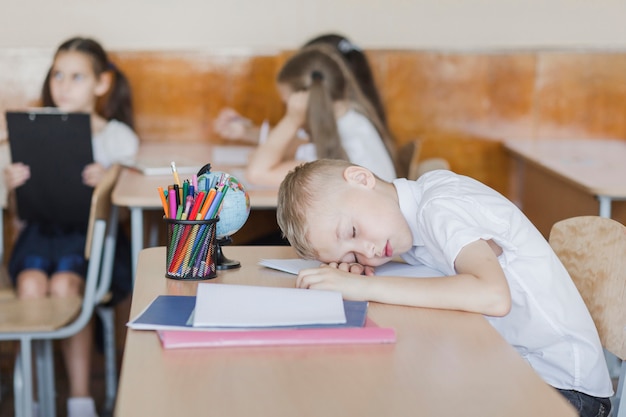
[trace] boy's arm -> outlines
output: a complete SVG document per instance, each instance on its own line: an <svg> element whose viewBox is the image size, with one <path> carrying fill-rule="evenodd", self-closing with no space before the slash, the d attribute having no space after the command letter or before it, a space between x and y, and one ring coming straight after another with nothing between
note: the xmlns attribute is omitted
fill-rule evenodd
<svg viewBox="0 0 626 417"><path fill-rule="evenodd" d="M384 303L433 308L460 310L495 316L507 315L511 305L510 291L503 271L498 262L494 249L489 243L481 239L465 246L460 252L455 261L456 275L431 278L417 278L374 276L364 276L340 270L331 266L301 271L297 281L297 286L303 288L334 290L341 291L346 299L366 300Z"/></svg>

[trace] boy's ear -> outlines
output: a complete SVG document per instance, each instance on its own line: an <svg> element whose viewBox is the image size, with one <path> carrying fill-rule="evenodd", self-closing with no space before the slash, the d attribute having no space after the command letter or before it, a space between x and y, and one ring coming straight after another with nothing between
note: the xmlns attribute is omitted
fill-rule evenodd
<svg viewBox="0 0 626 417"><path fill-rule="evenodd" d="M368 188L373 188L376 183L376 179L372 173L372 172L365 168L358 166L350 166L345 169L343 174L344 178L349 184L362 185Z"/></svg>
<svg viewBox="0 0 626 417"><path fill-rule="evenodd" d="M112 84L113 76L112 71L105 71L100 75L97 85L96 83L95 93L98 97L102 96L108 92Z"/></svg>

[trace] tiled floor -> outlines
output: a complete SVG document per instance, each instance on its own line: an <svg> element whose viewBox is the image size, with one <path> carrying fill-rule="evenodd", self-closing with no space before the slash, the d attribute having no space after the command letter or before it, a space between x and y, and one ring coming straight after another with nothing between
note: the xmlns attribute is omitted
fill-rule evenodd
<svg viewBox="0 0 626 417"><path fill-rule="evenodd" d="M18 344L13 342L1 342L0 347L0 417L14 417L13 381L13 366ZM101 417L107 417L107 414L101 412L104 402L104 357L98 350L94 348L91 383L91 390ZM57 417L65 417L68 383L61 354L56 342L55 347L55 384L57 396ZM128 320L128 316L130 305L130 297L116 306L116 343L118 347L118 370L121 363L124 343L125 329L125 324Z"/></svg>

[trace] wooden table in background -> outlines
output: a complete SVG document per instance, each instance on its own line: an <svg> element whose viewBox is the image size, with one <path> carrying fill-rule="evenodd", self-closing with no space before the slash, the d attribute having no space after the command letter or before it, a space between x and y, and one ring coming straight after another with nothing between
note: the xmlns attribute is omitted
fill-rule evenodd
<svg viewBox="0 0 626 417"><path fill-rule="evenodd" d="M511 154L515 162L513 190L515 195L513 199L544 234L548 234L552 224L561 219L586 214L597 214L604 217L612 217L612 205L614 201L626 200L626 140L580 139L560 139L556 140L536 139L534 140L509 140L504 142L505 149Z"/></svg>
<svg viewBox="0 0 626 417"><path fill-rule="evenodd" d="M128 330L115 415L119 417L223 416L234 417L314 417L447 416L481 417L576 416L575 412L555 390L543 382L531 368L481 315L454 311L414 308L370 303L368 316L382 326L396 328L397 344L212 348L163 350L155 332ZM294 287L295 276L257 266L259 258L294 258L296 253L289 247L253 246L228 247L227 256L241 261L242 269L218 272L218 277L209 282L287 287ZM165 279L165 247L144 249L140 255L130 317L135 317L159 294L195 295L197 283Z"/></svg>

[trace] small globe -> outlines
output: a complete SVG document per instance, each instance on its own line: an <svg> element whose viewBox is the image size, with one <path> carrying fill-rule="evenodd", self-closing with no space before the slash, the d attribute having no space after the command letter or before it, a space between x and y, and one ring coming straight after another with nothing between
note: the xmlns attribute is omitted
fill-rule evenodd
<svg viewBox="0 0 626 417"><path fill-rule="evenodd" d="M216 184L222 175L226 176L225 184L226 194L225 194L216 229L216 236L220 238L232 235L242 228L249 216L250 210L250 201L249 196L242 183L234 177L227 173L216 171L201 175Z"/></svg>

